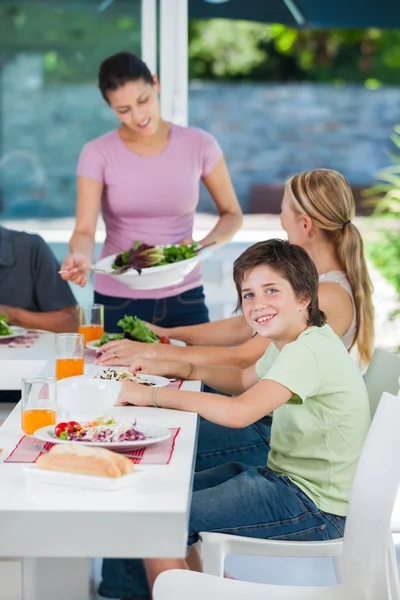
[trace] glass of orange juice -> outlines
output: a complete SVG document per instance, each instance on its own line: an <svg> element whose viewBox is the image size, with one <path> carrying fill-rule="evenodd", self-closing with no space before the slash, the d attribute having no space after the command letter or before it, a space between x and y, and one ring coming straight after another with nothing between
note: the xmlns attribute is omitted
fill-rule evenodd
<svg viewBox="0 0 400 600"><path fill-rule="evenodd" d="M88 342L100 340L104 332L104 305L100 304L91 304L93 305L81 306L79 308L79 333L83 335L85 346Z"/></svg>
<svg viewBox="0 0 400 600"><path fill-rule="evenodd" d="M56 334L56 376L57 380L72 376L83 375L84 373L84 338L82 334L76 333L68 333L64 334Z"/></svg>
<svg viewBox="0 0 400 600"><path fill-rule="evenodd" d="M57 380L53 377L37 377L35 378L22 378L22 384L21 407L22 411L21 418L21 427L25 434L29 435L33 435L38 428L56 424L58 407L56 399L57 389Z"/></svg>

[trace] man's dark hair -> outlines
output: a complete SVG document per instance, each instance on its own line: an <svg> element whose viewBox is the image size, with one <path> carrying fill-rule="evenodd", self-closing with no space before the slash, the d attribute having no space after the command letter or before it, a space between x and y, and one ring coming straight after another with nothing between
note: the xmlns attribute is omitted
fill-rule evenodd
<svg viewBox="0 0 400 600"><path fill-rule="evenodd" d="M99 68L98 79L98 85L104 99L109 103L107 92L115 90L123 86L128 82L141 79L153 86L153 78L151 73L146 64L137 56L129 52L120 52L109 57L102 62Z"/></svg>
<svg viewBox="0 0 400 600"><path fill-rule="evenodd" d="M275 270L285 279L289 282L296 296L300 300L310 299L307 324L319 327L326 323L326 315L319 309L318 294L319 279L317 270L313 261L304 249L299 246L280 239L271 239L266 241L258 242L247 249L234 261L233 276L238 296L237 310L242 307L242 284L245 277L248 272L259 266L268 266Z"/></svg>

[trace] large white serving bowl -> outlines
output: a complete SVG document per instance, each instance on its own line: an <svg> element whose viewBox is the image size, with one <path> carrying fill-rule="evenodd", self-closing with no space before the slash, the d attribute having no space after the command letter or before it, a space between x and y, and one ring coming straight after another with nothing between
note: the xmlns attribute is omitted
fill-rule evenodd
<svg viewBox="0 0 400 600"><path fill-rule="evenodd" d="M93 418L103 415L113 407L118 398L121 388L121 383L117 381L96 379L84 375L65 378L57 382L57 403L70 414L70 418L77 420L87 418Z"/></svg>
<svg viewBox="0 0 400 600"><path fill-rule="evenodd" d="M196 266L200 261L210 256L212 249L206 249L201 251L197 256L178 262L165 265L146 268L142 269L140 275L136 270L132 269L122 274L112 274L112 266L118 254L114 254L104 258L95 263L94 268L104 270L121 283L132 289L155 289L167 287L180 283Z"/></svg>

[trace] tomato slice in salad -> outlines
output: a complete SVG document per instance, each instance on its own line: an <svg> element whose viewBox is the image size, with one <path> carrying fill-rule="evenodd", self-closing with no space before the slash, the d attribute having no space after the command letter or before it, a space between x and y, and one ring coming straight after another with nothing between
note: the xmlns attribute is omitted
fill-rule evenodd
<svg viewBox="0 0 400 600"><path fill-rule="evenodd" d="M55 427L55 436L60 437L62 433L66 432L67 433L73 433L80 430L82 427L79 422L73 421L69 421L71 422L64 422L58 423Z"/></svg>

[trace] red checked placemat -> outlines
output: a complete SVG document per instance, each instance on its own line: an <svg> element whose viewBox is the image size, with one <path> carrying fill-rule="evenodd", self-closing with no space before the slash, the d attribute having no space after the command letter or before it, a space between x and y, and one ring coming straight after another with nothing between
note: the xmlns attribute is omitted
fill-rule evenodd
<svg viewBox="0 0 400 600"><path fill-rule="evenodd" d="M123 454L127 456L131 454L142 458L130 458L134 464L142 464L165 465L169 464L174 451L176 439L180 431L180 428L169 428L171 435L169 439L162 442L142 448L136 448L129 451L124 451ZM55 444L49 443L45 443L29 436L23 436L4 462L13 463L34 463L42 453L34 446L37 444L44 447L48 451Z"/></svg>

